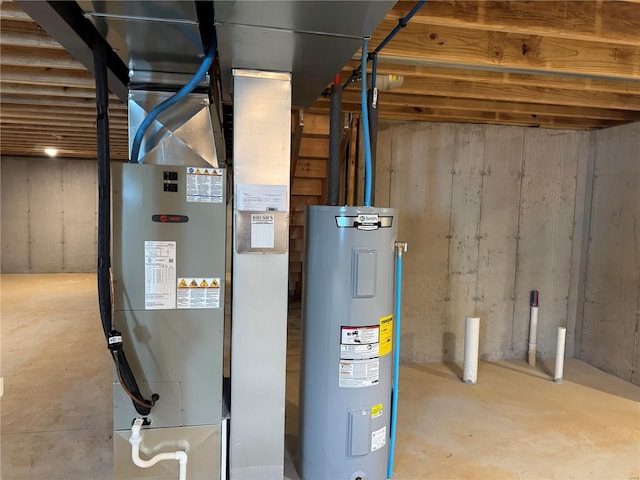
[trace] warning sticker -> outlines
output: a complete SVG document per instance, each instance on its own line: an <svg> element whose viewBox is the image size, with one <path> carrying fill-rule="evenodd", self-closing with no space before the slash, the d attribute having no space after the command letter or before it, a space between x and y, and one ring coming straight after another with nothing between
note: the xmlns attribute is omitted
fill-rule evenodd
<svg viewBox="0 0 640 480"><path fill-rule="evenodd" d="M386 426L372 432L371 437L371 452L375 451L385 446L386 442Z"/></svg>
<svg viewBox="0 0 640 480"><path fill-rule="evenodd" d="M177 309L195 309L220 308L220 278L205 278L183 277L178 279L177 286Z"/></svg>
<svg viewBox="0 0 640 480"><path fill-rule="evenodd" d="M339 366L339 387L350 388L358 388L371 386L379 384L379 358L365 360L341 360Z"/></svg>
<svg viewBox="0 0 640 480"><path fill-rule="evenodd" d="M175 309L176 305L176 241L145 241L144 251L145 265L145 310Z"/></svg>
<svg viewBox="0 0 640 480"><path fill-rule="evenodd" d="M355 345L343 344L341 346L340 359L368 359L375 358L379 356L379 343L374 343L372 344L365 344L363 345L359 344Z"/></svg>
<svg viewBox="0 0 640 480"><path fill-rule="evenodd" d="M186 202L193 202L218 203L223 203L224 169L197 167L187 167L186 190Z"/></svg>
<svg viewBox="0 0 640 480"><path fill-rule="evenodd" d="M379 326L354 327L341 327L341 344L346 345L368 344L377 343L379 342Z"/></svg>
<svg viewBox="0 0 640 480"><path fill-rule="evenodd" d="M391 353L393 346L393 315L388 315L380 318L380 357Z"/></svg>
<svg viewBox="0 0 640 480"><path fill-rule="evenodd" d="M371 409L371 418L373 419L381 416L382 415L383 405L381 402L380 404L374 405Z"/></svg>

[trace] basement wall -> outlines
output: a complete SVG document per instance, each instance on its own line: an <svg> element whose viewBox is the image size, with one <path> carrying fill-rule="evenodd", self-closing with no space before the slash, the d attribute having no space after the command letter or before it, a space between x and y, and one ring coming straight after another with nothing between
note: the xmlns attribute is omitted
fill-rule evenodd
<svg viewBox="0 0 640 480"><path fill-rule="evenodd" d="M408 252L404 255L402 362L461 361L463 357L464 317L473 315L481 317L480 356L485 360L525 358L528 344L529 292L535 289L540 291L538 355L548 359L555 355L557 326L567 326L567 355L573 355L581 260L581 251L590 133L584 132L476 125L380 122L376 171L376 207L392 206L400 209L399 239L408 242Z"/></svg>
<svg viewBox="0 0 640 480"><path fill-rule="evenodd" d="M588 363L634 384L640 386L640 140L640 123L593 132L592 161L593 165L591 209L588 227L589 235L585 239L586 271L583 301L582 323L578 325L578 342L577 356Z"/></svg>
<svg viewBox="0 0 640 480"><path fill-rule="evenodd" d="M96 270L97 243L97 166L95 161L68 159L54 159L43 157L17 157L3 156L1 160L1 273L19 273L92 272Z"/></svg>

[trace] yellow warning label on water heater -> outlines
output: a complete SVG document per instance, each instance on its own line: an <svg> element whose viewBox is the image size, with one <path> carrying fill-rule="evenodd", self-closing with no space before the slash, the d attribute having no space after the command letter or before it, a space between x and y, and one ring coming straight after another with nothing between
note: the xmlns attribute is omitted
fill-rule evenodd
<svg viewBox="0 0 640 480"><path fill-rule="evenodd" d="M379 343L379 355L382 356L391 353L393 346L392 339L393 341L393 315L388 315L380 318Z"/></svg>
<svg viewBox="0 0 640 480"><path fill-rule="evenodd" d="M371 418L373 419L378 417L382 415L383 404L382 403L372 406L371 411Z"/></svg>

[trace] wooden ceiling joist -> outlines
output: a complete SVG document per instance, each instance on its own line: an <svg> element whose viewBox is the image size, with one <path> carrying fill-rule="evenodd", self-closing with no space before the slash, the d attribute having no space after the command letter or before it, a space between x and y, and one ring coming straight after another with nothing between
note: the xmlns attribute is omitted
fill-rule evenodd
<svg viewBox="0 0 640 480"><path fill-rule="evenodd" d="M640 1L594 0L429 0L378 55L378 73L404 75L404 85L379 94L379 115L381 120L480 123L563 129L599 129L640 120ZM3 155L41 155L43 147L53 143L68 157L95 158L95 88L93 76L12 1L0 1L0 91L0 148ZM126 160L128 153L128 106L114 95L110 95L111 158ZM415 5L415 1L397 3L372 35L369 45L371 51ZM343 94L343 111L360 112L359 84L353 84ZM341 71L341 82L345 81L359 65L359 53ZM321 96L308 112L328 113L329 100Z"/></svg>
<svg viewBox="0 0 640 480"><path fill-rule="evenodd" d="M506 32L529 35L549 36L591 42L615 43L625 45L640 46L637 29L640 24L640 9L638 4L633 2L608 0L602 1L561 1L544 4L538 1L522 1L500 2L498 6L495 1L442 1L434 0L424 7L412 18L411 23L439 26L452 26L497 32ZM389 17L398 19L405 16L416 2L399 2L391 11Z"/></svg>
<svg viewBox="0 0 640 480"><path fill-rule="evenodd" d="M547 73L635 81L639 80L640 46L615 44L518 33L491 31L447 26L418 24L412 22L395 38L385 48L379 55L380 61L409 63L423 65L481 67L488 70L527 73ZM393 20L384 20L379 28L389 31L395 26ZM381 33L374 33L371 43L377 45L385 38Z"/></svg>

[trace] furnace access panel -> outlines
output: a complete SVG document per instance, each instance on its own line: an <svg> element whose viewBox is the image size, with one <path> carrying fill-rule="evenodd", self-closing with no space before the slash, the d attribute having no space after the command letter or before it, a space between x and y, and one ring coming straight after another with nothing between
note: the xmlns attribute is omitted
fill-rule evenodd
<svg viewBox="0 0 640 480"><path fill-rule="evenodd" d="M226 190L225 169L213 168L134 164L114 164L112 173L113 195L113 251L114 307L116 328L122 333L125 351L143 394L148 399L154 392L161 396L150 414L152 428L220 424L222 414L222 376L225 288ZM132 421L137 416L130 399L114 377L114 430L129 429Z"/></svg>

